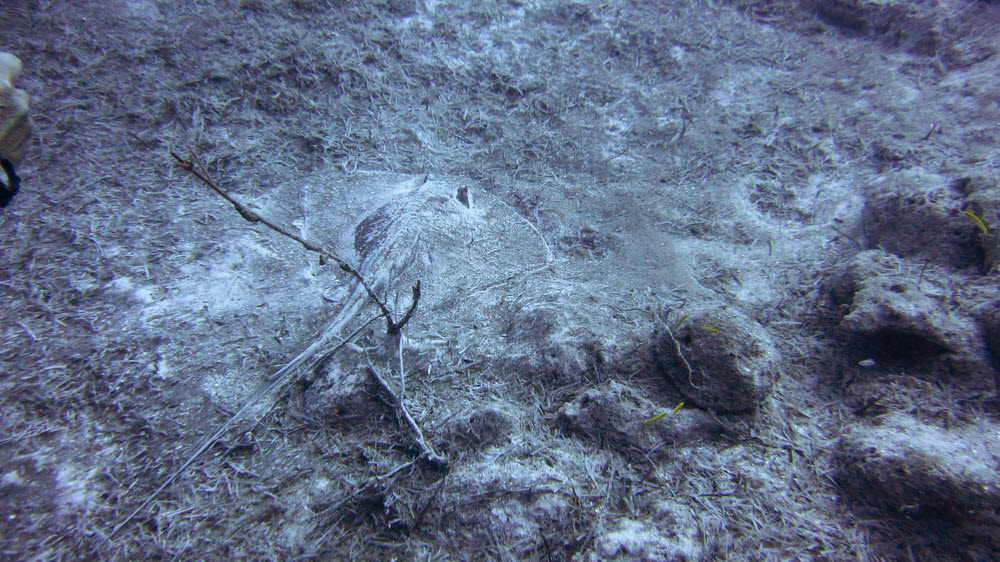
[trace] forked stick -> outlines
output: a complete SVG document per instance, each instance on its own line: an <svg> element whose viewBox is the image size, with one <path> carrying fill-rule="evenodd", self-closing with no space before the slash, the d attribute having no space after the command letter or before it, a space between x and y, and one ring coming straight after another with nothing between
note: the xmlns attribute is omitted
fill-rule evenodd
<svg viewBox="0 0 1000 562"><path fill-rule="evenodd" d="M396 393L378 371L378 370L365 355L369 368L379 385L389 397L393 407L401 421L410 429L421 452L421 456L437 468L447 470L450 465L448 459L438 454L426 440L420 427L409 413L400 395ZM402 346L403 337L398 337L399 345ZM401 369L400 378L404 376Z"/></svg>

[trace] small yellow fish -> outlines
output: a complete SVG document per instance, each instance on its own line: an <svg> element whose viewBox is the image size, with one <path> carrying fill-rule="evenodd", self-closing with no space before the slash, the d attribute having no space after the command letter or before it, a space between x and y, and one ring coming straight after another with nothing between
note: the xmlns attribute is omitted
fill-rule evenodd
<svg viewBox="0 0 1000 562"><path fill-rule="evenodd" d="M984 234L988 234L989 230L988 226L984 220L972 212L968 211L964 211L964 214L968 215L975 222L982 232Z"/></svg>
<svg viewBox="0 0 1000 562"><path fill-rule="evenodd" d="M679 319L675 325L675 329L677 329L682 325L684 321L690 317L690 314L685 314Z"/></svg>
<svg viewBox="0 0 1000 562"><path fill-rule="evenodd" d="M703 329L710 332L721 334L723 332L722 331L716 328L708 326L702 326Z"/></svg>
<svg viewBox="0 0 1000 562"><path fill-rule="evenodd" d="M667 412L663 412L641 422L644 424L651 424L661 420L669 413Z"/></svg>
<svg viewBox="0 0 1000 562"><path fill-rule="evenodd" d="M681 402L670 412L665 411L650 418L641 422L644 424L651 424L661 420L665 418L668 414L673 415L679 412L684 406L685 402Z"/></svg>

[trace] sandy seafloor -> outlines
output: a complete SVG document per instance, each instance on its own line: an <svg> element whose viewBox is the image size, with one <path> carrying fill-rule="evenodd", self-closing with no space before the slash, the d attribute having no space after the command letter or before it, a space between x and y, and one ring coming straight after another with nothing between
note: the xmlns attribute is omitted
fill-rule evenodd
<svg viewBox="0 0 1000 562"><path fill-rule="evenodd" d="M998 136L1000 132L1000 4L975 0L582 2L383 0L1 1L0 50L19 56L25 69L16 86L30 93L35 139L18 167L22 190L0 214L0 557L13 560L104 559L407 560L988 560L1000 557L1000 430L996 367L1000 346ZM389 337L378 308L337 264L241 214L171 157L198 158L221 189L262 217L319 246L364 276L394 321L404 316L419 280L421 300L399 338Z"/></svg>

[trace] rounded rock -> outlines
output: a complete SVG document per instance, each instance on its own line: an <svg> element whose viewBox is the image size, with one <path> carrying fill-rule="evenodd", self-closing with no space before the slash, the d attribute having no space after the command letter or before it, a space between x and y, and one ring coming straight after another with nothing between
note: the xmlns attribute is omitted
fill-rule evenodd
<svg viewBox="0 0 1000 562"><path fill-rule="evenodd" d="M665 322L656 336L653 348L654 362L663 373L689 401L701 407L721 413L747 413L755 410L769 393L780 372L780 355L773 341L764 327L744 314L733 309L716 309L693 314L675 329Z"/></svg>

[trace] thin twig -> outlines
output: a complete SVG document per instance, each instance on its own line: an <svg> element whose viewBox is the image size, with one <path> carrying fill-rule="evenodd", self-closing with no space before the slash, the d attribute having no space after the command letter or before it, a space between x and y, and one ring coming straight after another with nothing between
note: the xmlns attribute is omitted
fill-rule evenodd
<svg viewBox="0 0 1000 562"><path fill-rule="evenodd" d="M447 469L450 464L448 460L437 453L432 448L427 442L421 430L406 408L399 396L379 373L377 368L372 364L370 359L366 357L369 367L379 385L387 394L399 418L408 426L414 435L414 438L421 451L422 456L435 466L442 469Z"/></svg>
<svg viewBox="0 0 1000 562"><path fill-rule="evenodd" d="M657 315L656 318L665 330L674 344L675 352L684 365L688 375L688 381L691 387L700 390L704 389L693 382L693 369L683 355L679 341L676 339L669 326L661 317Z"/></svg>
<svg viewBox="0 0 1000 562"><path fill-rule="evenodd" d="M424 517L433 504L440 495L444 488L444 484L448 477L448 473L439 481L437 488L425 504L423 508L417 513L413 520L412 527L413 530L417 530L421 526Z"/></svg>
<svg viewBox="0 0 1000 562"><path fill-rule="evenodd" d="M402 403L406 396L405 377L405 373L402 350L403 350L403 340L404 338L402 333L399 334L397 349L398 353L399 370L400 390L399 398Z"/></svg>
<svg viewBox="0 0 1000 562"><path fill-rule="evenodd" d="M395 323L393 323L389 317L389 326L387 332L390 335L398 334L410 319L415 311L421 295L421 287L419 279L412 289L412 300L411 305L400 321Z"/></svg>

